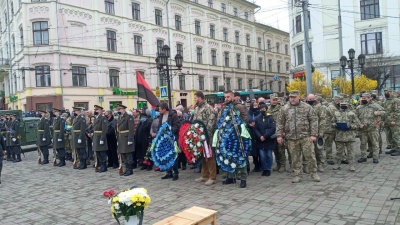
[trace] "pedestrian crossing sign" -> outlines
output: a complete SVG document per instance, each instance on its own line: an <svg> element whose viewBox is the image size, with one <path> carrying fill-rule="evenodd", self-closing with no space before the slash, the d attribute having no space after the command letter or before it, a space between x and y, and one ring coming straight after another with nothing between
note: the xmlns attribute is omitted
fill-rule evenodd
<svg viewBox="0 0 400 225"><path fill-rule="evenodd" d="M160 99L167 99L168 97L168 93L167 86L160 86Z"/></svg>

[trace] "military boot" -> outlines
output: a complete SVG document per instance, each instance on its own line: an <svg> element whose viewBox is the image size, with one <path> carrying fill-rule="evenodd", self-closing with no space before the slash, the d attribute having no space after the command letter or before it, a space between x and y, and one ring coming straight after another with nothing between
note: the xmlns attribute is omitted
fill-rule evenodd
<svg viewBox="0 0 400 225"><path fill-rule="evenodd" d="M108 171L107 170L107 164L108 163L104 162L99 164L101 165L99 170L98 172L100 173Z"/></svg>
<svg viewBox="0 0 400 225"><path fill-rule="evenodd" d="M86 161L87 160L83 159L82 159L81 163L82 161L82 165L79 169L78 167L78 170L82 170L87 168Z"/></svg>
<svg viewBox="0 0 400 225"><path fill-rule="evenodd" d="M373 154L371 150L367 156L367 158L372 158L373 156Z"/></svg>
<svg viewBox="0 0 400 225"><path fill-rule="evenodd" d="M241 180L240 187L241 188L246 188L246 180Z"/></svg>
<svg viewBox="0 0 400 225"><path fill-rule="evenodd" d="M335 164L333 160L332 159L328 159L327 162L329 165L334 165Z"/></svg>
<svg viewBox="0 0 400 225"><path fill-rule="evenodd" d="M313 173L312 172L311 177L315 182L320 182L320 178L317 173Z"/></svg>
<svg viewBox="0 0 400 225"><path fill-rule="evenodd" d="M354 164L350 164L349 170L352 172L355 172L355 169Z"/></svg>
<svg viewBox="0 0 400 225"><path fill-rule="evenodd" d="M1 175L3 164L4 163L0 163L0 185L1 183Z"/></svg>
<svg viewBox="0 0 400 225"><path fill-rule="evenodd" d="M333 170L340 170L341 168L341 160L336 160L336 162L332 167Z"/></svg>
<svg viewBox="0 0 400 225"><path fill-rule="evenodd" d="M11 155L10 151L7 151L6 156L7 154L7 161L13 161L11 159Z"/></svg>
<svg viewBox="0 0 400 225"><path fill-rule="evenodd" d="M388 149L392 149L392 147L393 146L389 145L385 148Z"/></svg>
<svg viewBox="0 0 400 225"><path fill-rule="evenodd" d="M289 169L288 167L287 172L292 173L293 171L292 164L289 164Z"/></svg>
<svg viewBox="0 0 400 225"><path fill-rule="evenodd" d="M367 159L365 158L361 158L358 160L358 164L359 163L367 162Z"/></svg>
<svg viewBox="0 0 400 225"><path fill-rule="evenodd" d="M308 165L303 165L303 173L308 174L309 174L309 172Z"/></svg>
<svg viewBox="0 0 400 225"><path fill-rule="evenodd" d="M281 167L281 166L277 164L273 169L273 171L279 171Z"/></svg>
<svg viewBox="0 0 400 225"><path fill-rule="evenodd" d="M227 180L223 181L223 185L231 184L236 183L236 179L232 178L227 178L225 179Z"/></svg>
<svg viewBox="0 0 400 225"><path fill-rule="evenodd" d="M301 180L300 176L296 175L298 176L294 176L292 180L292 183L299 183Z"/></svg>
<svg viewBox="0 0 400 225"><path fill-rule="evenodd" d="M65 161L65 157L59 157L59 162L57 166L60 167L62 167L66 165Z"/></svg>
<svg viewBox="0 0 400 225"><path fill-rule="evenodd" d="M22 161L21 158L21 154L16 154L16 161L14 162L21 162Z"/></svg>
<svg viewBox="0 0 400 225"><path fill-rule="evenodd" d="M49 155L50 154L43 154L44 161L43 159L42 164L42 165L49 164L49 159L48 161Z"/></svg>
<svg viewBox="0 0 400 225"><path fill-rule="evenodd" d="M286 165L284 165L280 167L278 171L279 172L285 172L286 170Z"/></svg>
<svg viewBox="0 0 400 225"><path fill-rule="evenodd" d="M133 174L133 164L128 164L128 168L126 174L125 172L124 176L129 176Z"/></svg>
<svg viewBox="0 0 400 225"><path fill-rule="evenodd" d="M15 154L16 153L12 153L11 156L11 161L15 162L16 159Z"/></svg>
<svg viewBox="0 0 400 225"><path fill-rule="evenodd" d="M320 172L324 172L324 168L323 165L318 165L318 171Z"/></svg>
<svg viewBox="0 0 400 225"><path fill-rule="evenodd" d="M394 150L385 151L385 154L391 154L396 152L396 150L392 149Z"/></svg>

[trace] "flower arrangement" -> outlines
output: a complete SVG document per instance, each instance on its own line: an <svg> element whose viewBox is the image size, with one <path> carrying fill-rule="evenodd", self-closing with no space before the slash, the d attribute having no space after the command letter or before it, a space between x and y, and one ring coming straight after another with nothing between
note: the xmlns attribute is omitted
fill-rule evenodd
<svg viewBox="0 0 400 225"><path fill-rule="evenodd" d="M174 164L179 152L180 152L179 148L176 142L175 137L172 131L172 129L168 122L164 122L161 126L156 136L153 140L151 146L151 158L153 159L155 166L160 168L162 170L167 170L171 168Z"/></svg>
<svg viewBox="0 0 400 225"><path fill-rule="evenodd" d="M179 134L180 139L179 140L179 145L189 162L195 163L196 161L201 155L205 149L205 146L208 135L204 124L200 121L193 121L193 123L187 122L182 124Z"/></svg>
<svg viewBox="0 0 400 225"><path fill-rule="evenodd" d="M114 194L116 193L112 190L104 192L103 195L109 198L109 204L111 204L111 210L113 217L117 219L123 217L125 221L129 221L130 217L135 216L139 218L143 215L143 211L150 205L151 199L147 192L146 188L133 188L133 189L121 191L120 193Z"/></svg>

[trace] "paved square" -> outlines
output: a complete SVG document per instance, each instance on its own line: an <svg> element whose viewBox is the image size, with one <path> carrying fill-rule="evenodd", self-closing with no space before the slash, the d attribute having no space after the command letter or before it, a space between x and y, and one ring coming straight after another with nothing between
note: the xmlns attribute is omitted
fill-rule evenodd
<svg viewBox="0 0 400 225"><path fill-rule="evenodd" d="M4 162L2 181L0 188L0 225L30 224L117 224L112 218L106 198L102 196L103 191L113 189L117 191L135 185L147 188L153 202L145 212L145 224L151 224L192 206L198 206L218 210L217 220L218 224L229 225L254 224L330 224L334 225L347 224L400 224L400 200L390 200L390 197L400 197L400 157L391 157L381 153L380 164L373 164L370 158L367 163L356 164L356 173L348 172L347 164L339 171L332 171L328 165L325 173L320 173L321 183L314 183L308 175L303 175L303 181L297 184L291 184L291 174L273 172L271 177L263 177L252 172L248 179L248 188L241 189L236 185L221 186L222 177L218 175L218 183L210 188L193 182L199 175L190 170L180 171L180 179L175 182L171 180L163 181L159 178L165 173L134 170L134 175L120 178L116 168L101 174L95 173L92 166L82 171L73 170L71 161L63 168L54 167L50 164L43 166L37 164L37 152L28 152L21 163ZM357 145L356 160L360 154Z"/></svg>

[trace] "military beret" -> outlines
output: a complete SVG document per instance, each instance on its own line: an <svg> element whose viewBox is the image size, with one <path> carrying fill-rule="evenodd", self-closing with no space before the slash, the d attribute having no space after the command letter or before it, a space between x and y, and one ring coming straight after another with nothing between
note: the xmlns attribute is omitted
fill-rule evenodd
<svg viewBox="0 0 400 225"><path fill-rule="evenodd" d="M278 95L274 93L269 96L271 100L272 99L277 99L278 97Z"/></svg>
<svg viewBox="0 0 400 225"><path fill-rule="evenodd" d="M343 98L342 100L341 98L340 105L348 105L349 103L349 99L347 99Z"/></svg>
<svg viewBox="0 0 400 225"><path fill-rule="evenodd" d="M362 97L366 97L370 98L371 96L371 94L369 93L364 93L363 92Z"/></svg>
<svg viewBox="0 0 400 225"><path fill-rule="evenodd" d="M96 110L101 109L99 110L103 110L103 107L102 107L98 105L94 105L94 109Z"/></svg>
<svg viewBox="0 0 400 225"><path fill-rule="evenodd" d="M118 108L122 108L126 109L127 107L124 105L120 104L119 103Z"/></svg>
<svg viewBox="0 0 400 225"><path fill-rule="evenodd" d="M82 111L83 109L83 107L72 107L74 111L78 111L76 110Z"/></svg>
<svg viewBox="0 0 400 225"><path fill-rule="evenodd" d="M289 95L290 96L300 96L300 91L298 90L294 90L290 92Z"/></svg>

